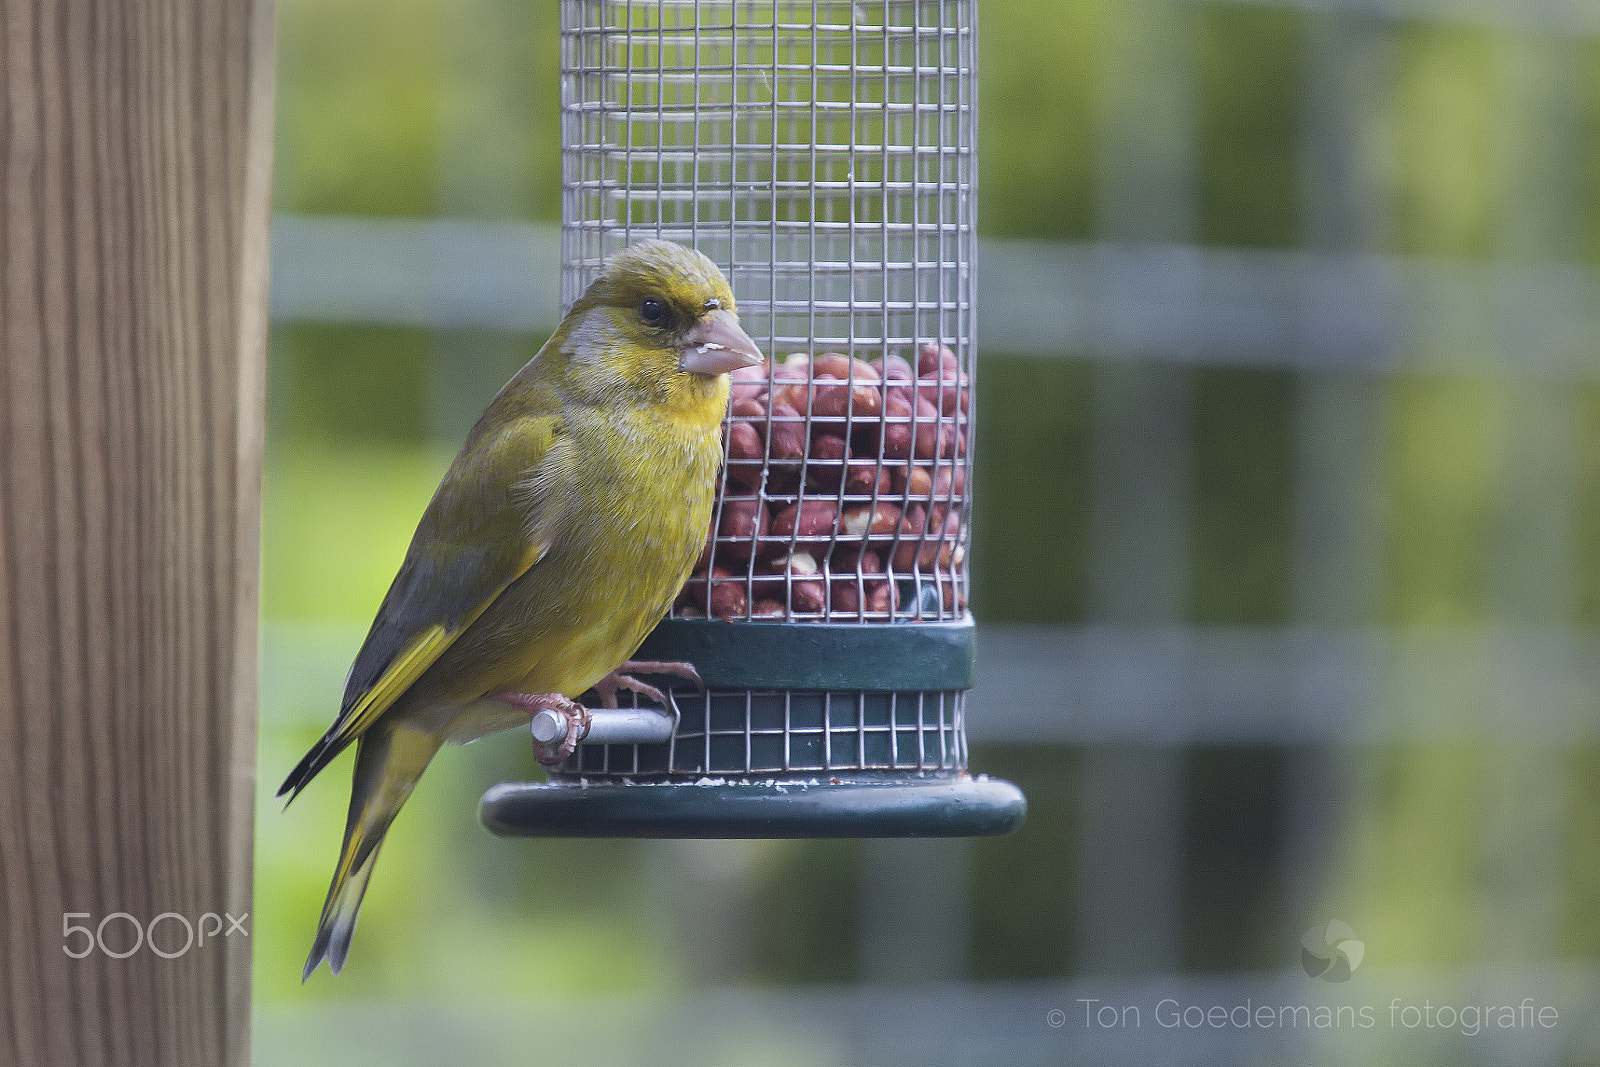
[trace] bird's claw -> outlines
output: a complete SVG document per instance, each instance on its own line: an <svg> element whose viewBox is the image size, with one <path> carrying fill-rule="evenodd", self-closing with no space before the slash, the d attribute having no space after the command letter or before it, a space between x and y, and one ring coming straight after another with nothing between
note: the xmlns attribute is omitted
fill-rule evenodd
<svg viewBox="0 0 1600 1067"><path fill-rule="evenodd" d="M535 729L532 745L536 759L545 767L554 767L568 759L588 733L591 725L591 713L585 706L560 694L544 694L540 695L506 692L496 694L491 698L527 712ZM554 733L545 740L537 736L541 713L550 712L556 719Z"/></svg>
<svg viewBox="0 0 1600 1067"><path fill-rule="evenodd" d="M601 697L602 707L617 708L616 695L619 690L631 691L665 708L670 708L676 713L676 704L659 689L637 680L632 674L670 675L686 679L700 689L704 688L703 682L692 664L685 662L661 661L627 661L592 687Z"/></svg>

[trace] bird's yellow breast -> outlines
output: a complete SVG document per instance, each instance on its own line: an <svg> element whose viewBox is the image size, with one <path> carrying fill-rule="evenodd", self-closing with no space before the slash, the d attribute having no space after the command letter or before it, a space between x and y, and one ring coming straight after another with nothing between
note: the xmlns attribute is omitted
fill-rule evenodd
<svg viewBox="0 0 1600 1067"><path fill-rule="evenodd" d="M541 490L560 500L566 514L562 534L533 568L511 585L436 665L433 690L453 704L504 690L577 696L627 659L669 607L700 553L710 520L721 450L716 421L677 418L661 410L577 414L569 422L574 465L554 473ZM485 723L481 733L505 724Z"/></svg>

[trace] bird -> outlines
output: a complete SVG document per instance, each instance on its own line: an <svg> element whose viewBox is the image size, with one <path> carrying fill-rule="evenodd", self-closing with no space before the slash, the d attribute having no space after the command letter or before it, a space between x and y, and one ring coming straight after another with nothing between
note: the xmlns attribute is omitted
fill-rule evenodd
<svg viewBox="0 0 1600 1067"><path fill-rule="evenodd" d="M742 328L730 285L709 257L674 243L650 238L613 254L546 343L497 394L474 425L427 507L349 674L337 719L286 778L277 795L291 801L352 742L356 749L349 812L340 854L302 978L307 981L324 959L336 976L346 962L356 919L386 832L439 748L521 725L544 707L583 712L573 699L595 687L610 704L618 687L660 696L627 672L630 668L694 675L690 664L631 663L628 659L670 607L706 542L722 456L721 425L729 400L729 371L763 362L759 349Z"/></svg>

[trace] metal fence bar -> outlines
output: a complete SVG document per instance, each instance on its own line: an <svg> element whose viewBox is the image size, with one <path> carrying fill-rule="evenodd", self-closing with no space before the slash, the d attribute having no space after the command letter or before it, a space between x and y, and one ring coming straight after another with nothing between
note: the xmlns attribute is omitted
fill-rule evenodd
<svg viewBox="0 0 1600 1067"><path fill-rule="evenodd" d="M533 204L532 157L525 118L536 95L524 50L533 35L529 7L515 0L462 0L445 8L440 46L454 105L441 108L436 174L440 212L467 229L434 231L429 276L452 287L438 294L440 307L481 308L477 288L465 280L487 273L475 265L487 242L480 235L525 215ZM449 318L435 322L426 394L429 434L434 440L453 448L467 433L486 401L502 385L508 372L532 354L521 331L490 322L468 329L449 329ZM527 259L508 247L494 263L502 269L520 267ZM508 294L524 288L507 286L499 292Z"/></svg>
<svg viewBox="0 0 1600 1067"><path fill-rule="evenodd" d="M874 982L916 983L957 980L965 975L971 934L971 882L974 874L971 840L958 838L864 840L859 933L856 947L858 970L863 980Z"/></svg>
<svg viewBox="0 0 1600 1067"><path fill-rule="evenodd" d="M317 1062L381 1063L395 1067L506 1063L534 1048L558 1044L563 1064L581 1067L647 1062L667 1067L722 1062L788 1062L802 1048L806 1062L884 1067L1000 1063L1010 1067L1051 1067L1079 1063L1119 1067L1269 1064L1327 1065L1410 1063L1488 1065L1591 1062L1600 1051L1600 1036L1592 1022L1600 1008L1600 964L1591 959L1480 971L1457 969L1408 973L1386 971L1371 957L1352 982L1338 986L1309 979L1296 967L1265 973L1154 976L1117 984L1093 977L1058 982L939 983L913 987L865 984L816 987L676 987L639 993L541 993L538 1013L514 996L447 1004L367 999L267 1005L258 1010L256 1063L271 1067ZM1558 1010L1556 1026L1520 1025L1515 1029L1407 1026L1392 1009L1398 1006L1520 1005L1524 999ZM1268 1006L1272 1027L1161 1025L1154 1009L1167 998L1176 1006ZM1318 1025L1310 1012L1324 1005L1370 1008L1371 1024ZM1115 1024L1100 1026L1084 1008L1112 1007ZM573 1039L551 1037L548 1018L564 1019ZM1138 1024L1120 1009L1138 1008Z"/></svg>
<svg viewBox="0 0 1600 1067"><path fill-rule="evenodd" d="M1493 616L1546 627L1570 624L1576 614L1576 491L1579 423L1572 389L1547 382L1511 382L1501 389L1506 404L1503 472L1488 570L1493 579L1489 608ZM1499 185L1504 191L1495 243L1506 257L1563 258L1577 254L1574 220L1580 216L1582 78L1578 45L1569 41L1506 36L1496 41L1501 118L1497 129ZM1564 856L1563 825L1569 787L1557 752L1539 744L1519 743L1488 748L1484 755L1480 833L1485 953L1492 958L1553 955L1559 942ZM1535 699L1522 676L1496 675L1493 692Z"/></svg>
<svg viewBox="0 0 1600 1067"><path fill-rule="evenodd" d="M1174 624L1183 617L1189 552L1191 372L1127 362L1102 365L1096 377L1092 402L1090 568L1089 612L1098 621L1136 625ZM1078 967L1090 973L1124 974L1159 971L1176 965L1180 945L1183 758L1176 750L1114 744L1094 748L1084 755L1076 940ZM1193 231L1196 67L1194 11L1165 0L1138 0L1120 5L1108 45L1103 164L1100 180L1101 230L1120 242L1184 241ZM1086 684L1094 692L1129 681L1103 672L1096 661ZM984 321L1007 316L989 310Z"/></svg>
<svg viewBox="0 0 1600 1067"><path fill-rule="evenodd" d="M1378 618L1382 564L1383 378L1313 370L1296 377L1293 609L1297 621L1312 627L1360 627ZM1382 114L1392 70L1392 25L1382 20L1336 12L1308 14L1304 32L1305 80L1301 104L1302 208L1306 245L1320 255L1361 256L1382 247L1384 212L1380 184L1367 147ZM1285 746L1283 817L1285 905L1287 917L1307 925L1334 913L1329 896L1339 871L1343 836L1373 794L1372 761L1343 746L1306 744ZM1316 654L1294 664L1291 697L1302 714L1315 715L1325 700L1325 663ZM1363 694L1376 699L1377 684Z"/></svg>
<svg viewBox="0 0 1600 1067"><path fill-rule="evenodd" d="M1600 349L1592 344L1600 300L1600 272L1576 264L1535 260L1472 262L1399 258L1372 253L1211 248L1167 242L1137 244L980 241L980 348L984 352L1161 364L1240 365L1378 375L1401 371L1557 381L1600 380ZM278 321L321 321L548 333L559 319L560 238L556 227L537 224L279 216L274 225L273 314Z"/></svg>
<svg viewBox="0 0 1600 1067"><path fill-rule="evenodd" d="M979 682L970 699L969 731L974 743L1175 746L1196 744L1361 745L1514 741L1549 747L1594 743L1600 736L1592 693L1600 692L1600 632L1557 626L1414 632L1378 627L1298 626L1281 630L1168 627L985 625L978 629ZM273 728L320 729L365 633L367 623L267 619L263 625L262 723ZM1391 685L1434 694L1427 703L1398 711L1382 702L1383 691Z"/></svg>
<svg viewBox="0 0 1600 1067"><path fill-rule="evenodd" d="M1280 745L1379 745L1405 743L1520 742L1545 746L1592 743L1600 734L1591 694L1600 691L1600 633L1557 626L1410 632L1376 627L1345 628L1301 626L1280 630L1115 627L987 626L978 631L978 655L983 668L970 702L969 729L974 742L1154 745L1235 744ZM1404 702L1388 699L1394 693L1407 694Z"/></svg>
<svg viewBox="0 0 1600 1067"><path fill-rule="evenodd" d="M1271 7L1285 7L1314 13L1479 26L1494 29L1573 37L1585 37L1600 34L1600 9L1585 0L1235 0L1240 3ZM1214 0L1182 0L1194 4L1208 3Z"/></svg>

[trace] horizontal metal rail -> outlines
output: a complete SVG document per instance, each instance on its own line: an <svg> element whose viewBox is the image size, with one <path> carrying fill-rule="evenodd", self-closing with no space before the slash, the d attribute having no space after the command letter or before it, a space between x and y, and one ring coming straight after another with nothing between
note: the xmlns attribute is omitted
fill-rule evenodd
<svg viewBox="0 0 1600 1067"><path fill-rule="evenodd" d="M1593 344L1594 308L1600 305L1600 271L1569 264L1454 261L1169 245L1139 246L989 240L981 244L980 349L992 353L1379 373L1406 371L1563 380L1600 378L1600 345ZM274 226L272 312L279 321L323 321L442 328L485 328L537 334L549 331L559 318L560 230L552 225L280 216Z"/></svg>
<svg viewBox="0 0 1600 1067"><path fill-rule="evenodd" d="M1468 631L1417 631L1299 627L1280 629L1088 626L979 626L978 679L965 713L972 743L1300 744L1378 744L1417 741L1514 741L1552 746L1596 740L1600 727L1583 696L1600 691L1600 631L1494 627ZM321 726L336 705L348 665L366 630L362 623L264 623L262 717L268 726Z"/></svg>

